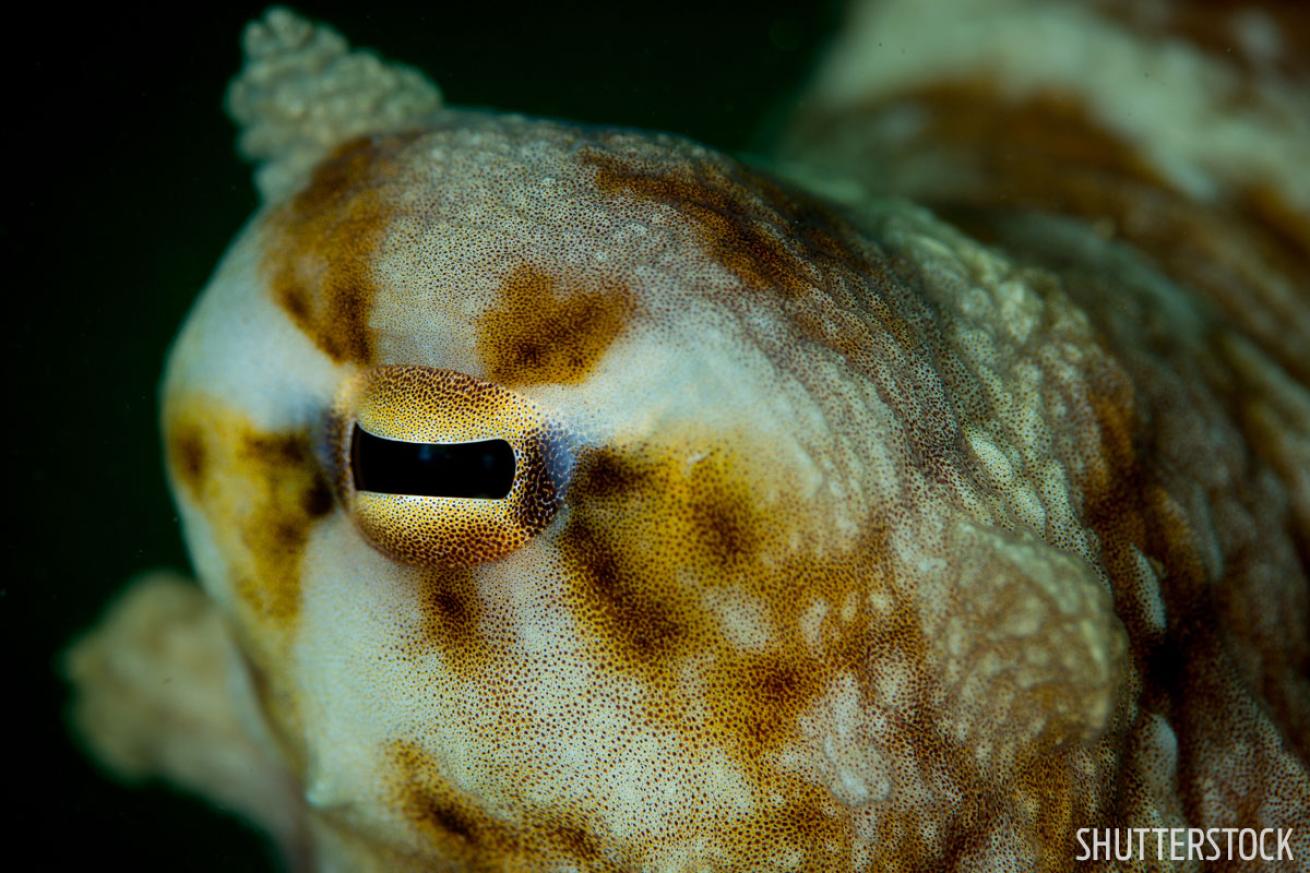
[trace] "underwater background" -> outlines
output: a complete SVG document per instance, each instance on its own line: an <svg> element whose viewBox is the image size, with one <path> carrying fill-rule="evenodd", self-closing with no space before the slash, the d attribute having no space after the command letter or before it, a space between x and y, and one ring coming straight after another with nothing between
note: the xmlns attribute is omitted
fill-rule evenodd
<svg viewBox="0 0 1310 873"><path fill-rule="evenodd" d="M7 141L11 183L0 229L7 254L11 330L6 332L13 406L5 443L13 497L0 602L10 673L19 686L8 698L10 839L34 852L41 869L67 869L74 864L127 862L139 870L269 869L276 861L258 834L193 797L158 785L129 791L101 775L68 734L59 658L68 641L91 624L132 575L153 567L188 567L177 520L164 484L155 392L168 344L226 246L257 205L249 170L235 155L233 127L221 108L225 87L240 65L240 30L265 4L151 12L109 6L90 13L61 8L29 10L32 20L12 25L4 57L15 102ZM707 2L651 4L563 4L293 5L301 13L330 23L357 44L430 73L449 102L581 121L669 130L733 152L751 151L800 85L839 14L835 4L758 3Z"/></svg>

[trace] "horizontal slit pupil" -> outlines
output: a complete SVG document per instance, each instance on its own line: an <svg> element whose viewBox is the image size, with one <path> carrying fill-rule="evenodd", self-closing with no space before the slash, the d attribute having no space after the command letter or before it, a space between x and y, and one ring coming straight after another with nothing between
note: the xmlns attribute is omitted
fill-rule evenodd
<svg viewBox="0 0 1310 873"><path fill-rule="evenodd" d="M463 443L415 443L386 439L369 433L356 424L352 435L351 460L355 488L360 491L405 495L484 499L504 499L509 493L513 484L515 465L513 450L507 441L498 439Z"/></svg>

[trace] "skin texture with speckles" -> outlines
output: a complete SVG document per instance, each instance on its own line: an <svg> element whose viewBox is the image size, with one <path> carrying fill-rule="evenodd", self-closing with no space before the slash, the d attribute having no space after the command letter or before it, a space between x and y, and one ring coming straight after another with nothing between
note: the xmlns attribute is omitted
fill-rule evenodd
<svg viewBox="0 0 1310 873"><path fill-rule="evenodd" d="M1310 861L1310 192L1303 165L1305 83L1299 65L1277 55L1279 19L1255 3L1233 19L1250 51L1230 60L1192 14L1146 20L1116 5L972 0L958 27L903 0L858 3L768 172L673 137L450 109L418 74L352 53L337 35L276 9L247 34L248 67L229 96L267 201L227 254L176 341L162 391L167 461L203 594L172 577L142 581L69 656L83 733L99 758L125 774L160 774L244 811L277 837L291 863L318 870L1000 871L1074 869L1081 827L1292 828L1290 871ZM358 491L350 442L356 430L414 444L505 440L515 454L515 482L503 501ZM1175 124L1228 123L1210 139L1180 138L1124 105L1156 88L1179 109ZM1094 48L1107 61L1094 76L1066 76L1065 58ZM1156 75L1149 88L1115 91L1145 69ZM1088 869L1161 869L1148 859ZM1024 37L1037 19L1056 48ZM877 38L918 50L878 54ZM1197 91L1195 76L1234 91ZM1168 869L1227 869L1193 860Z"/></svg>

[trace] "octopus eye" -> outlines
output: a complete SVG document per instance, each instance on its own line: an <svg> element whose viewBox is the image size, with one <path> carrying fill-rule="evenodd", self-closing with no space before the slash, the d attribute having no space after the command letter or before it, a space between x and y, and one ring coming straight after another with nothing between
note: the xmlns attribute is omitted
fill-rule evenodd
<svg viewBox="0 0 1310 873"><path fill-rule="evenodd" d="M562 451L558 432L531 402L501 387L454 371L412 366L383 366L370 370L348 383L338 399L336 411L338 488L351 517L366 540L389 558L408 564L466 566L500 558L524 544L547 524L559 505Z"/></svg>
<svg viewBox="0 0 1310 873"><path fill-rule="evenodd" d="M515 467L514 452L509 443L502 439L460 443L415 443L386 439L369 433L356 424L351 442L351 464L355 490L380 493L475 499L504 499L512 489Z"/></svg>

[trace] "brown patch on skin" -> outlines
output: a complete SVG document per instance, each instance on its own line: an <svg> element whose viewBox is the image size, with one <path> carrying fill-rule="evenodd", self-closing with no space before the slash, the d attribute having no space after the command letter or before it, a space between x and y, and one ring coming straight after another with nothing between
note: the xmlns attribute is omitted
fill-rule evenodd
<svg viewBox="0 0 1310 873"><path fill-rule="evenodd" d="M752 291L775 291L791 298L814 288L824 267L835 262L851 265L847 231L826 207L810 197L739 165L718 161L689 162L669 169L658 170L626 162L617 156L594 151L582 153L582 159L596 167L596 185L607 196L624 196L666 205L687 218L696 229L707 252Z"/></svg>
<svg viewBox="0 0 1310 873"><path fill-rule="evenodd" d="M1297 0L1169 0L1163 3L1143 3L1132 0L1096 0L1097 8L1127 29L1154 40L1168 39L1183 42L1219 61L1260 77L1281 77L1302 82L1310 72L1310 8ZM1275 37L1268 53L1261 31L1267 30Z"/></svg>
<svg viewBox="0 0 1310 873"><path fill-rule="evenodd" d="M883 585L883 593L896 605L873 621L860 621L858 634L847 638L834 654L853 667L865 700L879 700L876 665L891 661L911 668L910 680L902 690L909 702L884 714L895 726L888 736L893 754L910 756L923 773L938 773L954 788L957 800L934 811L938 835L929 838L922 831L924 812L913 804L907 807L891 802L881 804L877 818L875 850L878 869L901 871L955 868L963 857L986 840L989 817L1010 805L1013 799L998 795L996 774L981 770L973 755L974 736L962 742L947 728L948 721L933 693L941 687L927 666L932 643L926 638L913 606L915 596L901 591L896 583ZM1037 789L1024 775L1024 760L1016 761L1008 790ZM868 534L869 548L878 557L886 554L885 532L875 529ZM1051 758L1050 748L1033 749L1025 760Z"/></svg>
<svg viewBox="0 0 1310 873"><path fill-rule="evenodd" d="M520 850L520 841L509 825L485 813L470 799L440 776L438 767L418 745L408 741L394 741L387 750L394 769L394 802L437 854L448 861L457 861L476 869L487 868L494 859L507 859Z"/></svg>
<svg viewBox="0 0 1310 873"><path fill-rule="evenodd" d="M571 856L588 863L594 868L602 865L602 852L598 841L589 831L566 820L552 823L545 823L541 828L551 837L550 842L559 845ZM603 867L612 867L606 863Z"/></svg>
<svg viewBox="0 0 1310 873"><path fill-rule="evenodd" d="M1233 324L1254 339L1297 379L1310 384L1310 325L1305 288L1310 288L1310 260L1307 256L1310 222L1275 193L1264 189L1232 192L1230 198L1202 205L1171 186L1136 147L1103 125L1074 93L1050 91L1015 100L987 80L947 80L916 89L829 118L812 121L805 138L818 142L835 126L911 108L924 118L920 132L908 142L877 146L869 159L887 165L931 161L951 180L948 193L937 190L904 191L931 206L982 240L990 240L993 221L1013 212L1046 211L1087 219L1102 235L1124 241L1147 254L1172 279L1199 292Z"/></svg>
<svg viewBox="0 0 1310 873"><path fill-rule="evenodd" d="M1058 869L1080 854L1075 838L1077 829L1090 818L1085 803L1076 800L1082 792L1066 762L1053 753L1031 757L1020 782L1041 805L1035 823L1039 855L1037 869Z"/></svg>
<svg viewBox="0 0 1310 873"><path fill-rule="evenodd" d="M167 452L171 460L171 467L179 479L194 497L203 491L208 471L208 453L205 445L203 433L196 427L183 425L169 433Z"/></svg>
<svg viewBox="0 0 1310 873"><path fill-rule="evenodd" d="M242 538L254 561L254 571L238 588L238 593L264 619L284 626L293 624L298 616L300 600L300 561L312 525L332 510L331 490L314 457L307 433L271 434L247 432L237 447L235 459L249 481L261 492L242 525Z"/></svg>
<svg viewBox="0 0 1310 873"><path fill-rule="evenodd" d="M299 611L301 556L312 526L331 511L334 505L330 486L317 461L307 432L273 433L257 430L236 413L196 400L183 405L171 404L165 427L171 471L220 532L231 531L232 542L223 545L236 572L236 591L260 622L291 629Z"/></svg>
<svg viewBox="0 0 1310 873"><path fill-rule="evenodd" d="M420 818L428 824L433 825L437 831L447 834L472 847L476 844L474 827L471 821L455 807L442 805L441 801L433 800L426 804L421 811Z"/></svg>
<svg viewBox="0 0 1310 873"><path fill-rule="evenodd" d="M789 734L795 721L822 691L822 680L827 679L827 671L817 671L812 663L799 662L790 663L783 659L765 657L738 675L743 685L736 699L742 703L752 700L751 704L739 709L740 731L755 749L775 748L779 740Z"/></svg>
<svg viewBox="0 0 1310 873"><path fill-rule="evenodd" d="M368 324L377 288L373 273L374 257L394 213L386 188L399 174L397 155L419 135L408 133L358 138L340 146L317 166L308 184L270 216L263 265L274 300L319 349L336 362L372 363L374 356L374 333Z"/></svg>
<svg viewBox="0 0 1310 873"><path fill-rule="evenodd" d="M701 546L711 558L726 566L748 561L760 548L762 536L761 529L768 523L752 507L752 494L742 481L723 482L719 489L712 488L696 489L688 506L693 527L698 533Z"/></svg>
<svg viewBox="0 0 1310 873"><path fill-rule="evenodd" d="M386 753L392 768L387 775L393 800L427 845L426 857L439 863L459 865L459 869L488 871L540 869L571 866L591 871L616 871L620 868L602 857L599 841L570 810L523 808L515 819L523 823L517 827L486 812L442 776L437 762L415 743L399 739L389 744Z"/></svg>
<svg viewBox="0 0 1310 873"><path fill-rule="evenodd" d="M686 632L675 615L657 598L644 593L640 571L628 562L626 551L610 541L606 535L581 521L571 523L561 546L565 559L572 571L571 576L578 599L574 608L575 615L598 630L600 637L614 647L626 663L636 666L667 657L686 637Z"/></svg>
<svg viewBox="0 0 1310 873"><path fill-rule="evenodd" d="M578 459L569 488L569 493L581 498L594 500L614 497L640 489L650 484L650 472L640 460L617 450L602 446L587 449Z"/></svg>
<svg viewBox="0 0 1310 873"><path fill-rule="evenodd" d="M775 756L796 737L800 721L843 671L861 674L867 655L868 616L833 621L823 633L824 651L813 651L799 635L800 616L819 596L838 605L857 592L859 603L876 584L885 542L878 526L850 553L822 558L781 545L787 536L752 486L750 440L717 440L707 445L691 438L686 443L583 449L565 498L570 514L559 542L570 593L566 601L604 671L618 671L640 678L650 696L643 715L692 746L722 749L746 778L761 809L743 820L728 822L703 821L693 826L734 834L725 844L738 847L742 864L758 863L761 845L779 854L796 849L806 860L803 869L834 870L839 858L848 858L854 837L849 813L820 785L778 769ZM718 589L738 591L764 609L772 639L760 650L739 647L725 636L703 596ZM705 710L693 716L686 707L688 668L705 683L696 693Z"/></svg>
<svg viewBox="0 0 1310 873"><path fill-rule="evenodd" d="M722 449L705 454L689 467L678 450L651 453L642 448L619 450L607 447L581 451L565 499L571 512L559 543L579 613L617 661L649 675L707 633L699 604L688 603L688 592L676 576L680 567L694 573L698 586L755 585L757 551L768 538L769 519L751 503L751 486L734 467L736 460Z"/></svg>
<svg viewBox="0 0 1310 873"><path fill-rule="evenodd" d="M201 396L167 399L164 428L170 471L182 490L207 518L231 576L230 583L242 618L236 625L258 703L265 712L294 772L304 771L298 691L286 681L283 663L299 619L301 600L301 562L312 528L335 508L332 493L305 431L270 432L257 429L242 414Z"/></svg>
<svg viewBox="0 0 1310 873"><path fill-rule="evenodd" d="M570 288L559 278L527 263L511 271L501 283L498 304L478 316L476 348L490 380L509 386L555 383L576 384L587 377L628 323L636 306L630 290L615 283L592 291Z"/></svg>
<svg viewBox="0 0 1310 873"><path fill-rule="evenodd" d="M659 488L659 482L639 459L610 449L586 450L580 456L564 500L573 508L559 547L570 578L575 615L598 636L617 662L646 673L654 668L653 661L666 659L688 636L682 620L665 602L670 599L649 584L647 556L637 555L624 541L622 527L614 524L613 510L588 511L599 502L628 499L645 486Z"/></svg>
<svg viewBox="0 0 1310 873"><path fill-rule="evenodd" d="M1002 191L1018 184L1014 196L1026 199L1049 191L1054 198L1069 187L1080 187L1088 177L1114 176L1164 188L1164 180L1137 149L1100 124L1076 96L1052 90L1019 99L1009 99L999 87L983 81L946 82L931 84L896 96L894 102L911 104L928 111L922 138L930 143L977 148L973 158L982 174L996 174L993 190Z"/></svg>
<svg viewBox="0 0 1310 873"><path fill-rule="evenodd" d="M421 651L431 649L440 652L444 664L456 675L468 677L484 666L492 654L480 630L484 610L476 589L475 572L469 568L441 567L416 570L419 603L422 619L417 649Z"/></svg>
<svg viewBox="0 0 1310 873"><path fill-rule="evenodd" d="M1284 274L1295 275L1310 262L1310 215L1290 203L1280 191L1266 184L1254 186L1237 193L1235 197L1239 213L1258 232L1256 236L1264 248L1262 253ZM1300 294L1302 303L1310 301L1310 293L1305 286L1297 286L1292 292Z"/></svg>

